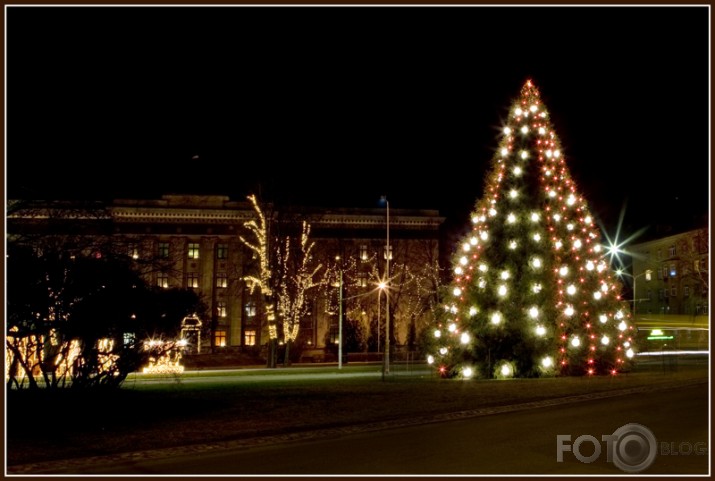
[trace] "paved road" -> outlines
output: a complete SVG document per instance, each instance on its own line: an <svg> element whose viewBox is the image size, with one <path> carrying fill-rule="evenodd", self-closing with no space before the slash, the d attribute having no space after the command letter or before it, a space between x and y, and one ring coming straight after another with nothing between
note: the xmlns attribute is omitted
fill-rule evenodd
<svg viewBox="0 0 715 481"><path fill-rule="evenodd" d="M329 434L322 437L306 436L297 441L287 442L268 441L265 445L242 445L231 448L206 446L174 457L124 459L51 470L56 474L139 474L148 475L171 474L260 474L275 475L298 474L432 474L626 474L606 458L606 443L601 444L602 453L589 464L580 462L572 452L564 451L563 462L557 462L557 435L571 435L572 446L581 435L590 435L599 440L627 423L638 423L650 429L656 438L657 453L654 462L643 474L708 474L709 458L708 383L699 383L668 390L655 391L489 415L481 415L455 420L412 425L388 429L358 431L354 434ZM594 454L594 445L584 441L577 451L582 458Z"/></svg>

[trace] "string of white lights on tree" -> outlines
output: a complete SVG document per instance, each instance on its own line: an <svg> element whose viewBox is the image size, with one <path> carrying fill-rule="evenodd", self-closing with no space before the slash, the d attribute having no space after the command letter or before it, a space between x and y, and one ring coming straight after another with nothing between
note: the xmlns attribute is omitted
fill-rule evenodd
<svg viewBox="0 0 715 481"><path fill-rule="evenodd" d="M521 377L561 374L614 374L623 369L634 355L633 334L630 311L620 297L621 285L615 280L605 259L599 233L585 199L579 192L566 166L560 142L549 120L549 115L534 84L528 80L513 105L485 184L485 194L474 206L471 231L463 240L453 260L453 280L434 331L435 349L427 358L444 376Z"/></svg>

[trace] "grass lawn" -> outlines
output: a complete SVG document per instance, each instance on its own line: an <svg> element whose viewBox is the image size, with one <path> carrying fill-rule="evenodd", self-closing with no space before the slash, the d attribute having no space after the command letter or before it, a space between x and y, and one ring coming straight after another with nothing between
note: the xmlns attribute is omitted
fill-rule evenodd
<svg viewBox="0 0 715 481"><path fill-rule="evenodd" d="M380 366L345 366L340 371L335 367L285 368L270 370L213 371L209 373L192 372L177 376L129 378L121 390L113 392L31 392L24 390L7 392L7 464L11 465L229 440L301 430L323 428L459 411L666 382L708 377L708 358L698 361L666 366L656 363L639 367L632 372L611 377L596 377L458 381L441 379L422 370L400 372L398 366L394 366L393 375L383 382L378 374Z"/></svg>

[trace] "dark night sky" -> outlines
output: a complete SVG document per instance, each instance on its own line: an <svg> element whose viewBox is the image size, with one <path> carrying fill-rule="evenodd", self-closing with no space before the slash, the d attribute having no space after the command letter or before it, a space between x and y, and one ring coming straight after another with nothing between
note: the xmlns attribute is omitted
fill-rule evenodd
<svg viewBox="0 0 715 481"><path fill-rule="evenodd" d="M457 225L467 225L469 211L481 195L485 171L498 144L497 134L509 108L527 77L536 82L563 145L567 164L596 217L613 233L624 205L626 232L657 224L707 217L709 207L710 165L709 7L468 7L111 7L7 8L7 135L6 198L156 198L165 193L222 193L240 201L260 186L266 200L332 206L375 206L380 196L387 193L391 207L437 208Z"/></svg>

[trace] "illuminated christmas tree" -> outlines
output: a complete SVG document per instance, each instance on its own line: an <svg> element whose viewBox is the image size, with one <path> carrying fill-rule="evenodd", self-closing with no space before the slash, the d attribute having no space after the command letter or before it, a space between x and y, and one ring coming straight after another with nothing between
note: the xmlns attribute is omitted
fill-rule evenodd
<svg viewBox="0 0 715 481"><path fill-rule="evenodd" d="M444 376L479 377L528 377L563 374L614 374L627 368L634 354L633 338L635 334L628 305L619 298L622 286L611 271L600 242L601 237L587 204L567 169L560 143L536 87L528 80L509 112L509 117L485 183L484 197L476 202L471 219L471 230L460 244L453 258L453 279L443 299L444 307L433 331L434 341L428 362L436 366Z"/></svg>

